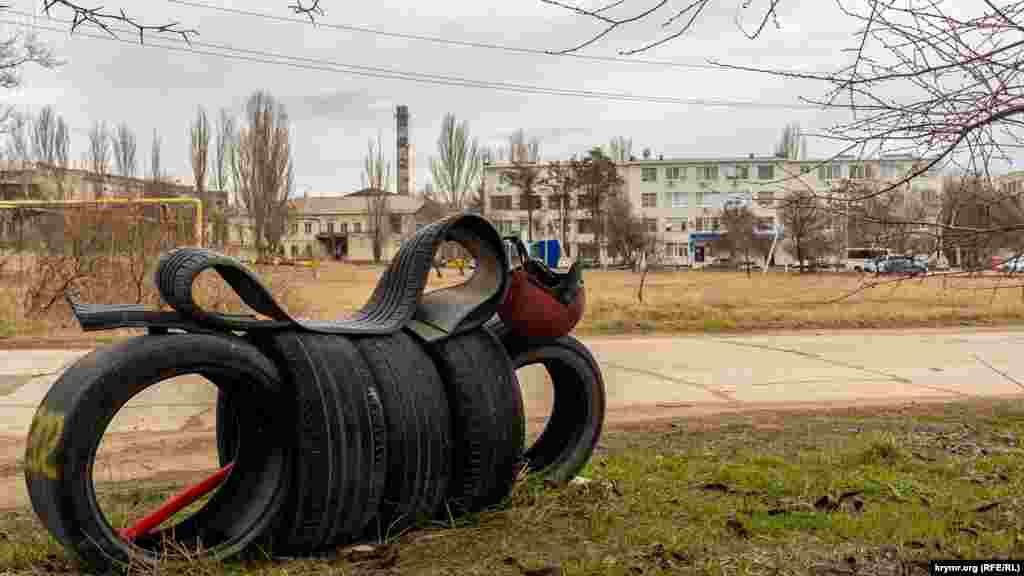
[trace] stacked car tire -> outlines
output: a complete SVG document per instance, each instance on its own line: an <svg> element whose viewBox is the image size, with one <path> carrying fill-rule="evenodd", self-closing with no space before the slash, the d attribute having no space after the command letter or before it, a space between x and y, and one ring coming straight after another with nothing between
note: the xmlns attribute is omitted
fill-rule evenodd
<svg viewBox="0 0 1024 576"><path fill-rule="evenodd" d="M599 438L605 410L604 386L598 365L588 350L571 336L539 340L514 337L493 314L509 283L501 240L491 225L478 217L459 214L421 229L401 248L366 306L348 320L308 322L289 317L255 275L231 258L200 249L175 250L162 257L155 277L162 297L175 311L149 311L140 306L83 304L68 296L72 311L86 330L144 327L151 333L90 352L67 369L48 391L34 416L27 443L24 471L33 508L51 534L88 564L152 564L185 547L204 557L225 558L249 551L278 556L314 555L347 543L383 539L430 521L483 510L505 501L524 467L564 483L585 467ZM142 534L115 531L100 510L91 476L97 449L114 415L134 396L166 379L197 373L217 386L217 449L227 477L195 514L171 527ZM478 251L480 280L422 295L432 256L443 237ZM554 384L554 408L539 439L526 447L523 397L515 370L542 363ZM193 300L192 281L205 269L215 269L251 308L273 320L203 311Z"/></svg>
<svg viewBox="0 0 1024 576"><path fill-rule="evenodd" d="M27 456L26 476L32 503L44 524L56 538L89 564L156 562L168 551L167 542L200 547L208 557L225 558L247 550L278 556L312 555L343 544L384 539L423 522L483 510L503 502L524 466L562 482L570 479L587 463L600 434L604 411L604 389L599 368L587 349L571 336L533 343L509 337L498 322L436 343L424 343L403 331L392 335L357 337L290 331L269 332L245 337L202 334L145 335L92 352L73 364L51 388L34 419ZM234 466L226 481L200 511L175 526L129 542L119 536L98 510L89 472L105 427L129 398L163 380L188 373L199 373L218 386L217 443L222 463ZM515 370L530 364L544 364L554 383L554 409L544 431L532 446L524 447L525 423L522 395Z"/></svg>

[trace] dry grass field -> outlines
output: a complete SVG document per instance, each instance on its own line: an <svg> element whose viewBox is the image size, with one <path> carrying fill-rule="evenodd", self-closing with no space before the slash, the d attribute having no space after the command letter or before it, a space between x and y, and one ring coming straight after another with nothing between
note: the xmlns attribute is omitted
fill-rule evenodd
<svg viewBox="0 0 1024 576"><path fill-rule="evenodd" d="M810 329L928 327L1007 324L1024 320L1024 278L999 275L940 274L924 278L901 280L846 274L753 273L684 271L651 273L646 277L643 302L638 299L641 275L627 271L587 270L584 277L587 293L587 310L576 331L580 336L646 333L678 333ZM296 315L317 318L338 317L363 305L385 267L324 262L314 279L313 269L301 267L261 267L257 271L283 304ZM26 314L22 274L5 274L0 285L0 340L55 340L86 337L107 341L121 334L81 335L63 301L44 314ZM212 271L201 275L197 292L201 305L223 310L240 311L242 303ZM85 296L90 302L129 302L132 292L115 279L93 284ZM443 269L441 278L431 271L428 290L465 280L456 269ZM147 302L156 303L150 279L146 278Z"/></svg>
<svg viewBox="0 0 1024 576"><path fill-rule="evenodd" d="M747 277L745 273L684 271L651 273L646 277L643 303L637 299L641 276L628 271L587 270L584 277L587 293L587 310L576 331L579 335L638 333L680 333L712 331L819 328L875 328L1009 323L1024 320L1024 278L952 275L898 281L870 276L771 272ZM355 267L332 263L321 270L319 280L313 280L310 270L290 270L289 285L314 317L331 317L359 307L369 295L382 268ZM432 272L430 288L462 281L457 271L445 269L440 280Z"/></svg>

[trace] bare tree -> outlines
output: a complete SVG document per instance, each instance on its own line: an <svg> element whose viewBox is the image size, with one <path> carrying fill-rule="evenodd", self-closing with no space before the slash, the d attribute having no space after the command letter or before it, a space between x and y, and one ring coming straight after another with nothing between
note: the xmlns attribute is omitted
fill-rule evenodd
<svg viewBox="0 0 1024 576"><path fill-rule="evenodd" d="M0 41L0 88L7 89L14 89L22 85L21 71L27 65L35 65L50 69L54 68L62 64L53 54L51 50L39 40L36 34L30 33L17 32L12 35ZM0 109L0 131L6 127L15 113L12 106L1 104Z"/></svg>
<svg viewBox="0 0 1024 576"><path fill-rule="evenodd" d="M65 197L66 173L70 143L70 133L66 121L56 113L52 106L48 105L41 109L37 116L31 123L31 135L32 155L36 162L38 168L45 172L57 185L57 193L60 198Z"/></svg>
<svg viewBox="0 0 1024 576"><path fill-rule="evenodd" d="M549 203L554 203L558 211L562 249L571 259L570 246L568 238L569 225L574 205L574 192L579 188L579 177L572 162L554 161L548 164L544 180L544 185L551 190Z"/></svg>
<svg viewBox="0 0 1024 576"><path fill-rule="evenodd" d="M388 189L390 181L390 162L385 159L382 142L379 135L377 139L369 141L367 154L364 159L364 170L362 175L363 185L367 189L366 193L369 231L372 235L372 246L375 262L380 262L383 254L383 248L389 232L387 228L389 223L389 194Z"/></svg>
<svg viewBox="0 0 1024 576"><path fill-rule="evenodd" d="M88 134L89 144L87 156L90 170L96 176L94 193L97 198L103 196L103 188L110 166L111 141L108 128L105 122L95 121Z"/></svg>
<svg viewBox="0 0 1024 576"><path fill-rule="evenodd" d="M17 160L24 163L30 161L30 154L29 139L27 134L30 121L30 117L23 113L13 111L8 114L6 151L6 155L13 160Z"/></svg>
<svg viewBox="0 0 1024 576"><path fill-rule="evenodd" d="M239 132L236 157L233 167L233 176L239 188L239 192L248 214L253 220L256 248L261 257L277 253L289 219L288 201L294 183L292 166L289 120L285 109L269 92L257 91L249 97L246 108L245 124Z"/></svg>
<svg viewBox="0 0 1024 576"><path fill-rule="evenodd" d="M634 215L632 204L627 196L622 195L609 198L605 209L606 231L609 255L619 260L634 269L642 258L648 234L643 220Z"/></svg>
<svg viewBox="0 0 1024 576"><path fill-rule="evenodd" d="M114 162L116 171L119 175L127 177L135 177L137 170L137 140L135 134L126 122L122 122L117 126L112 137L112 143Z"/></svg>
<svg viewBox="0 0 1024 576"><path fill-rule="evenodd" d="M826 231L828 224L827 212L821 201L811 191L795 190L781 201L780 218L786 238L787 251L798 261L801 273L805 268L805 262L813 259L824 253L827 244Z"/></svg>
<svg viewBox="0 0 1024 576"><path fill-rule="evenodd" d="M794 122L788 124L784 127L779 141L776 145L774 153L776 157L792 160L801 160L806 159L807 146L806 141L806 136L803 135L799 123Z"/></svg>
<svg viewBox="0 0 1024 576"><path fill-rule="evenodd" d="M458 211L464 209L469 195L475 188L482 171L482 157L476 139L470 139L468 122L457 123L454 114L448 113L444 118L438 142L438 156L430 160L432 178L445 202Z"/></svg>
<svg viewBox="0 0 1024 576"><path fill-rule="evenodd" d="M604 154L600 147L595 147L589 151L588 155L581 160L574 159L570 161L572 168L578 179L578 183L582 192L579 199L579 207L588 211L591 217L595 244L599 250L604 239L605 211L607 201L620 193L620 188L624 181L618 173L616 166L613 161Z"/></svg>
<svg viewBox="0 0 1024 576"><path fill-rule="evenodd" d="M837 124L818 135L842 146L840 154L857 150L863 157L889 153L908 153L925 159L901 177L868 193L881 195L948 162L960 164L968 174L990 175L990 163L1009 159L1008 147L1022 146L1020 114L1024 113L1024 101L1019 90L1024 43L1019 42L1020 29L1024 29L1024 2L997 4L990 0L973 3L944 3L925 0L898 2L867 0L857 3L837 2L838 15L850 20L858 28L847 50L853 57L831 72L818 73L742 66L712 61L724 69L756 72L780 78L819 81L828 87L820 98L803 98L810 104L844 112L851 119ZM558 53L574 52L590 45L614 32L647 25L649 21L663 19L662 35L620 54L636 54L679 38L694 27L713 1L699 0L678 6L662 1L650 7L640 5L628 10L636 0L629 0L590 10L558 0L541 0L545 3L560 6L599 23L602 30L582 42ZM757 10L754 28L741 30L750 39L758 38L771 22L780 27L776 10L783 0L772 0L766 3L737 2L744 10Z"/></svg>
<svg viewBox="0 0 1024 576"><path fill-rule="evenodd" d="M32 147L34 159L38 162L51 167L56 163L57 145L58 116L52 106L48 105L42 108L33 121L31 130L32 138Z"/></svg>
<svg viewBox="0 0 1024 576"><path fill-rule="evenodd" d="M629 139L622 136L613 137L609 144L609 157L615 162L619 163L628 161L632 154L632 139Z"/></svg>
<svg viewBox="0 0 1024 576"><path fill-rule="evenodd" d="M156 129L154 129L152 139L150 159L150 177L154 185L154 189L158 194L164 177L161 161L161 139Z"/></svg>
<svg viewBox="0 0 1024 576"><path fill-rule="evenodd" d="M533 213L541 208L541 198L539 191L542 185L542 168L534 164L517 160L500 175L503 181L518 190L519 206L527 212L528 232L528 241L532 241L532 231L534 227Z"/></svg>
<svg viewBox="0 0 1024 576"><path fill-rule="evenodd" d="M744 205L727 205L722 210L720 217L723 231L719 238L713 242L715 254L728 253L734 257L743 256L743 264L749 277L754 256L761 258L767 255L771 241L757 234L758 219L751 209Z"/></svg>
<svg viewBox="0 0 1024 576"><path fill-rule="evenodd" d="M8 158L19 163L22 190L21 195L25 198L30 197L30 172L26 169L31 157L29 144L28 129L31 120L27 114L15 111L7 111L7 131L6 154Z"/></svg>
<svg viewBox="0 0 1024 576"><path fill-rule="evenodd" d="M206 183L209 160L210 128L205 110L200 106L194 121L190 126L190 156L195 186L198 196L203 200L204 204L208 204L206 196Z"/></svg>
<svg viewBox="0 0 1024 576"><path fill-rule="evenodd" d="M231 172L232 159L234 152L234 144L236 140L234 116L226 109L220 109L216 131L214 155L214 168L213 175L217 189L222 192L228 189Z"/></svg>

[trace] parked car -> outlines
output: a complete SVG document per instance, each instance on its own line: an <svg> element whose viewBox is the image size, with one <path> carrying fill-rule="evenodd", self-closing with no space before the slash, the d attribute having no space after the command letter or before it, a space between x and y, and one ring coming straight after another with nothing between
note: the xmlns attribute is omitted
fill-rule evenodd
<svg viewBox="0 0 1024 576"><path fill-rule="evenodd" d="M762 263L757 261L751 260L747 260L745 261L739 261L735 263L736 268L741 271L746 271L748 268L752 271L758 271L762 270Z"/></svg>
<svg viewBox="0 0 1024 576"><path fill-rule="evenodd" d="M1008 273L1020 273L1024 272L1024 256L1015 256L999 264L998 269L1000 271Z"/></svg>
<svg viewBox="0 0 1024 576"><path fill-rule="evenodd" d="M913 258L907 257L895 257L887 259L879 265L878 274L890 275L905 275L914 276L927 274L928 270L926 266L922 264Z"/></svg>

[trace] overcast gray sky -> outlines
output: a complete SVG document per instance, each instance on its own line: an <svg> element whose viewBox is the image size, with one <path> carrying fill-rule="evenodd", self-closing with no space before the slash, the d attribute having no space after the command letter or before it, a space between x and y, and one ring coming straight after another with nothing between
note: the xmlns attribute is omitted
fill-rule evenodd
<svg viewBox="0 0 1024 576"><path fill-rule="evenodd" d="M40 33L68 64L55 70L26 69L24 87L4 97L31 111L50 103L73 125L73 156L80 159L86 150L86 131L93 120L127 121L139 135L141 168L148 169L148 153L154 128L162 136L163 166L171 175L190 179L187 129L198 104L213 113L225 105L238 111L252 90L267 89L285 104L293 122L293 144L297 190L309 189L311 194L341 194L357 190L368 140L380 134L393 158L395 133L394 106L409 105L417 190L429 177L429 157L434 154L442 116L449 111L470 122L471 133L487 144L500 144L518 127L541 138L545 158L565 157L620 135L631 137L636 155L646 146L665 157L768 154L786 121L798 121L808 130L821 130L836 119L818 111L606 101L563 96L521 94L485 89L434 85L251 62L48 32ZM823 86L751 73L584 60L445 45L243 16L155 0L105 0L106 10L122 9L146 23L160 24L173 19L200 30L199 41L310 59L553 88L629 93L647 96L796 104L798 95L819 96ZM321 0L327 12L321 21L383 30L540 49L564 49L600 30L594 22L536 0L461 0L348 2ZM740 0L721 0L705 13L693 33L636 57L696 64L714 57L731 63L795 69L833 69L849 45L854 23L841 17L832 2L791 0L780 3L780 30L770 26L761 38L748 41L736 27L737 14L751 27L756 11L739 12ZM617 49L632 48L658 34L659 19L615 34L587 49L586 54L614 56ZM192 0L198 2L291 17L288 0ZM11 0L13 10L39 12L40 0ZM811 157L834 152L821 142L810 141ZM38 16L35 23L65 28ZM54 16L67 19L71 14L55 9Z"/></svg>

